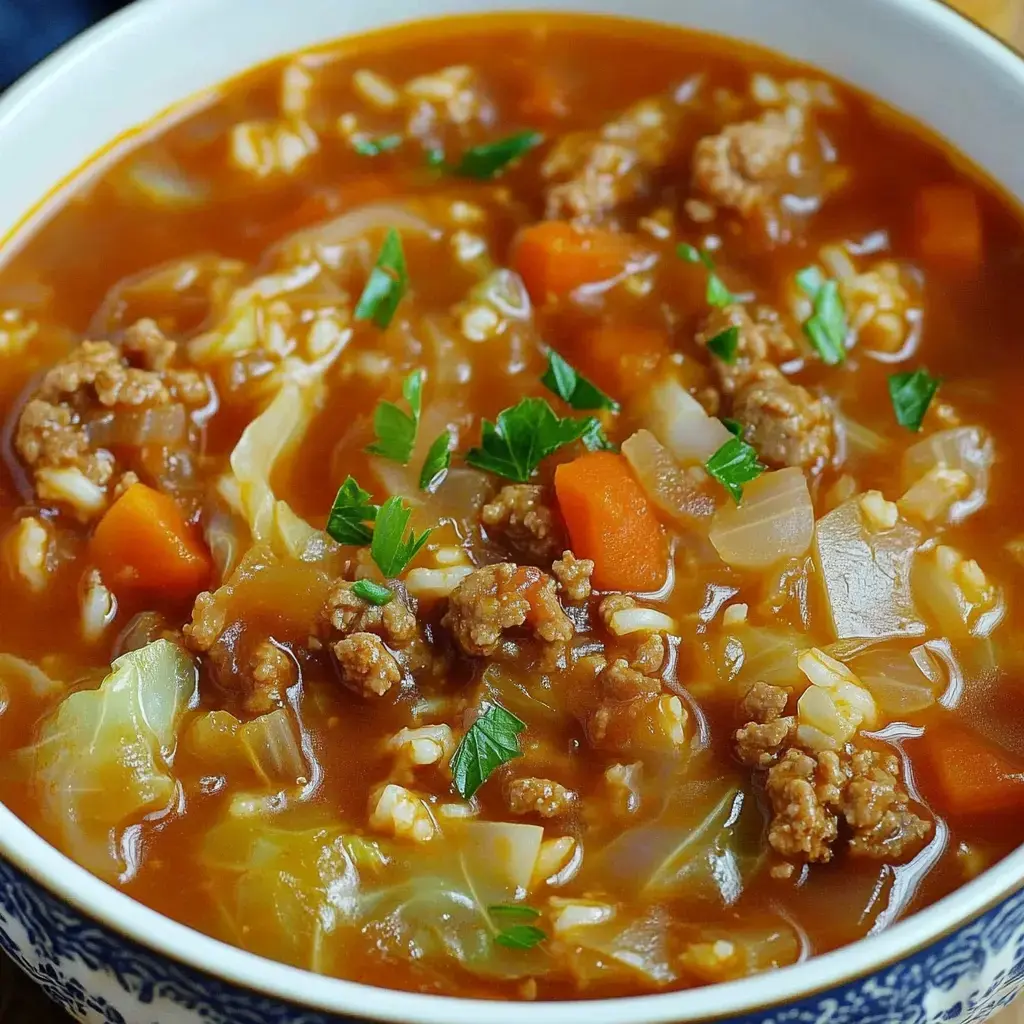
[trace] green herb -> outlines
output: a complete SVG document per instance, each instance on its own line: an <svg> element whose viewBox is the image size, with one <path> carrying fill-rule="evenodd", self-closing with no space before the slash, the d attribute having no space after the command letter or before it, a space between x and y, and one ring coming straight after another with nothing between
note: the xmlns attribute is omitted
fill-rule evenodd
<svg viewBox="0 0 1024 1024"><path fill-rule="evenodd" d="M454 174L465 177L480 179L493 178L513 161L521 157L540 144L543 140L543 135L534 131L524 131L495 142L472 147L464 152L459 163L450 169Z"/></svg>
<svg viewBox="0 0 1024 1024"><path fill-rule="evenodd" d="M889 376L888 385L890 396L897 420L900 425L916 432L920 430L924 416L941 383L941 378L933 377L923 368L910 372L896 373Z"/></svg>
<svg viewBox="0 0 1024 1024"><path fill-rule="evenodd" d="M445 153L443 148L439 147L434 147L426 150L425 160L428 166L437 168L445 166Z"/></svg>
<svg viewBox="0 0 1024 1024"><path fill-rule="evenodd" d="M534 921L540 916L540 912L533 908L524 905L510 904L490 905L486 910L498 929L494 942L507 948L528 950L533 948L548 937L540 928L525 922Z"/></svg>
<svg viewBox="0 0 1024 1024"><path fill-rule="evenodd" d="M586 427L580 439L588 451L619 451L618 447L609 440L602 424L596 417L590 417L585 421Z"/></svg>
<svg viewBox="0 0 1024 1024"><path fill-rule="evenodd" d="M393 403L385 401L380 402L375 410L374 419L375 442L366 448L367 452L407 465L415 445L421 411L423 370L415 370L403 380L402 393L412 413L406 413Z"/></svg>
<svg viewBox="0 0 1024 1024"><path fill-rule="evenodd" d="M568 403L573 409L580 410L606 409L618 412L619 404L584 377L559 354L552 349L549 353L549 367L541 379L545 387Z"/></svg>
<svg viewBox="0 0 1024 1024"><path fill-rule="evenodd" d="M708 272L706 291L706 300L709 305L716 307L723 307L737 301L736 297L732 294L718 275L712 258L706 250L699 249L687 243L682 243L677 246L677 255L686 262L702 264Z"/></svg>
<svg viewBox="0 0 1024 1024"><path fill-rule="evenodd" d="M394 595L388 587L367 579L361 579L352 584L352 591L355 595L376 606L384 606L392 601Z"/></svg>
<svg viewBox="0 0 1024 1024"><path fill-rule="evenodd" d="M451 461L451 438L448 431L444 431L434 440L428 451L420 474L419 485L421 490L432 492L437 489L446 477Z"/></svg>
<svg viewBox="0 0 1024 1024"><path fill-rule="evenodd" d="M328 518L326 531L337 543L352 545L363 545L370 542L373 535L370 527L366 522L373 523L379 510L370 500L370 494L359 486L351 474L344 482L338 492Z"/></svg>
<svg viewBox="0 0 1024 1024"><path fill-rule="evenodd" d="M726 428L734 435L738 437L742 437L744 432L743 424L738 420L726 417L721 417L721 421Z"/></svg>
<svg viewBox="0 0 1024 1024"><path fill-rule="evenodd" d="M525 723L498 704L490 704L469 728L452 757L450 764L455 787L462 799L470 799L497 768L521 755L518 736L526 727Z"/></svg>
<svg viewBox="0 0 1024 1024"><path fill-rule="evenodd" d="M572 442L583 439L588 446L602 443L598 435L604 435L594 417L585 419L559 418L545 399L532 397L522 399L518 404L499 413L495 424L483 419L480 447L470 449L465 461L476 468L495 473L519 483L527 482L543 458Z"/></svg>
<svg viewBox="0 0 1024 1024"><path fill-rule="evenodd" d="M731 325L708 340L707 347L712 353L724 362L731 365L735 363L739 342L739 328Z"/></svg>
<svg viewBox="0 0 1024 1024"><path fill-rule="evenodd" d="M760 463L755 449L739 437L733 437L724 443L708 460L705 466L708 474L725 486L738 504L742 496L742 485L755 479L765 471L766 467Z"/></svg>
<svg viewBox="0 0 1024 1024"><path fill-rule="evenodd" d="M845 342L848 328L845 309L839 291L838 283L830 279L825 279L817 267L811 266L796 273L797 284L812 301L813 313L803 325L804 332L823 362L829 365L837 365L846 359Z"/></svg>
<svg viewBox="0 0 1024 1024"><path fill-rule="evenodd" d="M375 138L357 137L352 140L352 146L356 153L362 156L373 157L397 149L403 141L401 134L393 134Z"/></svg>
<svg viewBox="0 0 1024 1024"><path fill-rule="evenodd" d="M412 513L411 508L405 505L400 497L394 496L385 501L378 511L371 546L371 556L385 577L396 577L401 574L426 542L432 530L427 529L418 538L411 528L406 536L406 532Z"/></svg>
<svg viewBox="0 0 1024 1024"><path fill-rule="evenodd" d="M394 228L389 228L377 259L357 304L354 315L356 320L372 320L380 329L386 329L390 324L399 303L408 288L408 274L400 236Z"/></svg>

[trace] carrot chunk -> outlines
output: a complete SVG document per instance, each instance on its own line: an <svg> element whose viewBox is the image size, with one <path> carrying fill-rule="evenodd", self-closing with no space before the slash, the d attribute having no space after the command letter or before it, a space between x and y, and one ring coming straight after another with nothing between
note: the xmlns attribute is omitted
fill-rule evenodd
<svg viewBox="0 0 1024 1024"><path fill-rule="evenodd" d="M113 592L140 591L164 594L177 598L190 598L203 589L210 580L212 565L208 552L186 521L172 498L140 483L131 485L106 512L98 524L90 543L90 556Z"/></svg>
<svg viewBox="0 0 1024 1024"><path fill-rule="evenodd" d="M1024 763L1014 761L1009 754L994 747L968 729L956 726L944 726L927 730L925 739L929 741L928 752L933 774L938 790L936 802L942 812L968 818L1024 810Z"/></svg>
<svg viewBox="0 0 1024 1024"><path fill-rule="evenodd" d="M552 297L560 298L583 286L609 282L640 267L648 254L629 235L596 228L578 228L565 221L546 221L525 228L519 232L514 244L513 265L523 279L533 302L542 303Z"/></svg>
<svg viewBox="0 0 1024 1024"><path fill-rule="evenodd" d="M664 332L655 328L621 325L603 325L584 333L574 347L577 366L593 381L616 397L629 397L647 385L669 349L668 337Z"/></svg>
<svg viewBox="0 0 1024 1024"><path fill-rule="evenodd" d="M983 237L981 216L975 194L969 187L953 184L938 184L924 187L918 195L916 213L918 247L921 257L976 266L982 261Z"/></svg>
<svg viewBox="0 0 1024 1024"><path fill-rule="evenodd" d="M591 581L599 590L651 591L660 588L667 578L669 553L665 533L640 485L632 474L625 457L609 452L591 452L556 468L554 480L556 494L576 556L593 560L596 566Z"/></svg>

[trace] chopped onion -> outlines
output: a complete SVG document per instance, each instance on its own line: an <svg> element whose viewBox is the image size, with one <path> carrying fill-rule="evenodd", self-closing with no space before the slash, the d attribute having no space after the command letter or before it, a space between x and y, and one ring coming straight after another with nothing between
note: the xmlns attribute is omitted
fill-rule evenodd
<svg viewBox="0 0 1024 1024"><path fill-rule="evenodd" d="M721 421L708 415L702 406L676 380L668 379L655 384L648 393L644 418L645 425L679 462L685 465L703 464L733 436Z"/></svg>
<svg viewBox="0 0 1024 1024"><path fill-rule="evenodd" d="M920 617L910 587L910 570L921 536L915 528L900 519L892 529L876 531L868 528L863 517L860 500L854 498L820 519L816 527L814 550L816 566L823 580L836 639L921 636L927 629Z"/></svg>
<svg viewBox="0 0 1024 1024"><path fill-rule="evenodd" d="M608 623L610 631L617 636L621 636L639 632L674 632L678 628L674 619L667 615L654 609L638 607L622 609L613 613L610 618Z"/></svg>
<svg viewBox="0 0 1024 1024"><path fill-rule="evenodd" d="M188 419L184 405L173 403L141 409L127 409L107 412L85 424L90 444L99 447L123 446L138 447L148 445L169 446L181 444L187 439Z"/></svg>
<svg viewBox="0 0 1024 1024"><path fill-rule="evenodd" d="M935 468L965 472L972 482L970 492L951 503L948 513L949 522L960 522L983 506L987 497L989 473L994 457L994 444L988 432L977 426L955 428L938 432L927 437L907 449L904 453L902 467L903 489L908 490Z"/></svg>
<svg viewBox="0 0 1024 1024"><path fill-rule="evenodd" d="M934 704L946 685L945 674L929 650L921 645L908 650L906 644L897 645L888 643L874 645L851 659L851 664L866 689L870 691L883 714L889 718L898 718L921 711Z"/></svg>
<svg viewBox="0 0 1024 1024"><path fill-rule="evenodd" d="M710 538L723 561L730 566L746 569L764 569L782 560L801 556L808 551L814 532L814 512L805 477L800 468L791 467L766 473L745 486L742 503L725 505L716 511L711 525Z"/></svg>
<svg viewBox="0 0 1024 1024"><path fill-rule="evenodd" d="M892 447L892 443L889 439L842 413L836 413L835 420L838 431L845 440L847 448L857 452L875 455L883 454Z"/></svg>
<svg viewBox="0 0 1024 1024"><path fill-rule="evenodd" d="M703 473L692 468L688 471L683 470L664 446L647 430L639 430L622 444L622 453L629 462L641 485L658 509L684 526L692 527L699 524L704 528L715 510L715 501L706 485L708 478Z"/></svg>

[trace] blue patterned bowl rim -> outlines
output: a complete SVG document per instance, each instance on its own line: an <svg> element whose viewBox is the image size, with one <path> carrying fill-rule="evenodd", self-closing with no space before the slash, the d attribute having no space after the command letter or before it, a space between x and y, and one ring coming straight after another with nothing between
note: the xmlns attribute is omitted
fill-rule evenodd
<svg viewBox="0 0 1024 1024"><path fill-rule="evenodd" d="M523 1005L396 992L314 974L264 959L213 939L164 917L90 874L51 846L0 803L0 855L59 899L111 930L169 959L248 990L311 1009L401 1024L522 1024ZM882 932L806 962L747 979L688 991L613 1000L531 1004L529 1013L551 1024L572 1024L586 1018L588 1024L679 1024L719 1020L787 1004L872 974L942 939L1002 902L1024 885L1024 846L947 897ZM154 32L173 4L176 18L191 19L214 0L140 0L82 35L35 68L0 100L0 136L22 110L43 97L53 77L91 59L110 41L144 31ZM892 8L956 41L966 51L973 50L997 67L1004 88L1024 95L1024 58L969 19L936 0L859 0L860 4ZM516 0L501 7L551 7L588 9L588 3L524 3ZM849 0L805 0L825 7ZM22 225L36 219L38 209L26 214ZM764 0L734 0L739 6Z"/></svg>

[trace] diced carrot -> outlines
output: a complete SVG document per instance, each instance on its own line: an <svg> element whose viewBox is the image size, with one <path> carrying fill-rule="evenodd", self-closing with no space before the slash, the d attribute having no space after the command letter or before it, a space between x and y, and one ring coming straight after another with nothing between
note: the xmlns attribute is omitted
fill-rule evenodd
<svg viewBox="0 0 1024 1024"><path fill-rule="evenodd" d="M564 117L570 112L565 87L550 70L531 63L529 73L530 77L523 99L520 104L520 110L525 116L537 119L554 119Z"/></svg>
<svg viewBox="0 0 1024 1024"><path fill-rule="evenodd" d="M577 367L600 386L616 397L629 397L650 382L652 375L668 352L668 338L664 332L655 328L619 325L604 325L585 332L574 349Z"/></svg>
<svg viewBox="0 0 1024 1024"><path fill-rule="evenodd" d="M960 817L970 818L1024 809L1024 762L1014 760L1011 755L993 746L968 729L953 725L928 728L925 738L933 775L938 788L935 801L938 811Z"/></svg>
<svg viewBox="0 0 1024 1024"><path fill-rule="evenodd" d="M106 512L98 524L90 543L90 555L106 583L114 592L139 591L168 595L174 598L191 598L209 583L212 571L211 557L172 498L138 482L129 487Z"/></svg>
<svg viewBox="0 0 1024 1024"><path fill-rule="evenodd" d="M629 235L596 228L578 228L565 221L546 221L523 228L514 242L513 266L523 279L533 302L543 303L552 297L564 297L579 287L609 282L640 267L648 253Z"/></svg>
<svg viewBox="0 0 1024 1024"><path fill-rule="evenodd" d="M924 187L917 197L916 220L919 253L924 258L949 261L962 265L977 265L982 261L983 237L981 217L975 193L968 187L955 184L937 184Z"/></svg>
<svg viewBox="0 0 1024 1024"><path fill-rule="evenodd" d="M599 590L650 591L659 589L667 579L669 551L665 533L650 503L623 456L609 452L591 452L556 468L554 480L556 494L576 557L594 560L593 585Z"/></svg>

